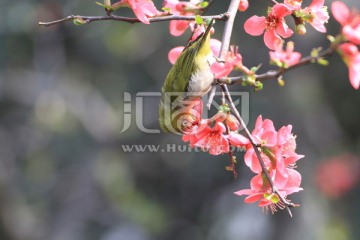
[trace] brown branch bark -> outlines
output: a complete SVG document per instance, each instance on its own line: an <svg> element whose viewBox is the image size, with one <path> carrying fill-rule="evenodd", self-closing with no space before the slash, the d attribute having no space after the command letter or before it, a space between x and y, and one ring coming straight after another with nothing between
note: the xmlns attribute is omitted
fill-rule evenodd
<svg viewBox="0 0 360 240"><path fill-rule="evenodd" d="M262 81L267 80L276 79L286 73L287 71L303 66L316 62L318 59L330 56L334 53L339 45L337 44L333 44L335 45L332 45L327 49L319 53L318 56L308 56L301 59L297 64L293 65L288 68L284 69L285 68L280 68L277 70L270 70L264 73L260 74L256 74L255 77L257 81ZM240 84L244 82L246 78L246 76L240 76L236 77L229 77L225 78L217 79L217 84L222 84L224 83L230 85Z"/></svg>
<svg viewBox="0 0 360 240"><path fill-rule="evenodd" d="M41 26L45 26L48 27L54 25L65 22L77 20L78 19L84 22L84 24L85 24L97 21L118 21L130 23L138 23L142 22L139 19L135 18L124 17L110 14L112 15L102 16L91 16L75 15L71 15L64 18L52 21L46 22L41 22L37 23ZM184 20L191 21L195 20L195 16L187 16L173 15L169 15L167 16L162 16L150 18L149 19L150 22L159 22L175 20ZM226 13L223 14L203 16L202 17L202 18L207 19L213 19L222 21L226 21L229 17L230 16Z"/></svg>

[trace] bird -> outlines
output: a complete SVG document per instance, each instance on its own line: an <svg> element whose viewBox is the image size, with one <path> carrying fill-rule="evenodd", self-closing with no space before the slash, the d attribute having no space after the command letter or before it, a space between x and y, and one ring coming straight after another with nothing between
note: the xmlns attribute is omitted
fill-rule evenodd
<svg viewBox="0 0 360 240"><path fill-rule="evenodd" d="M215 60L210 47L210 31L215 22L213 18L204 32L199 35L194 41L189 41L187 45L169 71L162 87L162 94L159 106L159 120L160 126L164 132L171 132L177 134L182 134L190 130L197 122L201 116L202 106L201 97L207 93L211 89L214 79L214 75L211 71L211 65Z"/></svg>

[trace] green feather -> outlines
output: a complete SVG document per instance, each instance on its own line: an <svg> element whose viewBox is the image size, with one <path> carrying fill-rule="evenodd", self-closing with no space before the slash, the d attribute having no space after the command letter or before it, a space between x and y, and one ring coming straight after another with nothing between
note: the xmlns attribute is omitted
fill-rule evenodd
<svg viewBox="0 0 360 240"><path fill-rule="evenodd" d="M170 70L162 87L162 98L159 107L159 121L162 129L167 132L169 131L177 133L182 132L181 126L176 125L182 116L177 115L178 111L181 110L182 106L186 100L190 100L195 98L199 98L209 90L213 79L209 79L208 75L213 76L206 73L206 81L202 83L193 81L202 81L202 79L196 79L194 76L202 70L205 71L210 71L210 66L206 56L211 55L210 42L210 37L209 32L214 23L212 19L205 32L199 36L196 40L188 44ZM174 96L169 98L165 97L169 94L174 93L183 93L178 97ZM194 92L189 93L190 82L191 80L191 85ZM175 108L171 106L179 106ZM188 118L192 116L184 116Z"/></svg>

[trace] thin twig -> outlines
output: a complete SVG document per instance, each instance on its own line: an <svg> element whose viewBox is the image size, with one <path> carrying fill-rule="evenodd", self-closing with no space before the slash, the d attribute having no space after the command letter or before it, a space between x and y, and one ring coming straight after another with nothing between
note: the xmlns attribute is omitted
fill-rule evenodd
<svg viewBox="0 0 360 240"><path fill-rule="evenodd" d="M233 28L234 20L236 16L239 4L240 4L240 0L232 0L229 6L228 10L226 14L228 17L225 21L225 25L222 37L222 39L220 51L218 57L219 60L223 60L228 50L230 45L230 41ZM210 94L209 100L207 104L208 108L210 107L213 99Z"/></svg>
<svg viewBox="0 0 360 240"><path fill-rule="evenodd" d="M239 3L240 5L240 0L232 0L230 4L227 12L228 16L228 18L226 21L222 38L222 42L219 55L218 57L222 60L225 56L228 50L229 49L231 36L233 29L234 20L236 16L238 9Z"/></svg>
<svg viewBox="0 0 360 240"><path fill-rule="evenodd" d="M57 24L65 22L72 21L79 19L79 20L83 21L84 25L86 23L90 23L96 21L109 21L107 20L116 21L120 21L130 23L138 23L142 22L139 19L135 18L124 17L115 15L99 16L89 16L75 15L71 15L64 18L53 21L47 22L41 22L37 23L41 26L45 26L48 27ZM191 21L195 20L195 16L191 16L171 15L167 15L169 16L164 16L149 18L149 22L158 22L174 20L184 20ZM212 19L224 21L228 19L228 15L229 14L225 13L223 14L203 16L202 17L202 18L207 19Z"/></svg>
<svg viewBox="0 0 360 240"><path fill-rule="evenodd" d="M216 87L218 86L214 85L213 85L210 91L208 100L206 106L208 110L210 110L212 102L216 92Z"/></svg>
<svg viewBox="0 0 360 240"><path fill-rule="evenodd" d="M233 152L234 151L230 149L229 153L228 154L230 158L230 165L226 168L233 173L234 180L235 179L237 179L238 175L236 169L236 164L235 157ZM228 129L227 130L228 132Z"/></svg>
<svg viewBox="0 0 360 240"><path fill-rule="evenodd" d="M237 110L229 92L226 84L222 84L224 85L221 85L223 91L230 105L230 107L235 116L240 123L254 150L259 162L262 169L262 171L265 175L265 176L268 181L273 193L277 194L280 199L284 204L290 216L293 216L289 207L294 207L296 206L292 203L286 200L279 192L275 186L271 178L259 151L257 142L256 141L251 134L242 118Z"/></svg>
<svg viewBox="0 0 360 240"><path fill-rule="evenodd" d="M298 63L291 66L285 69L284 68L280 68L277 70L270 70L264 73L255 75L256 81L262 81L267 80L276 79L282 75L286 72L293 69L313 63L317 61L318 59L332 55L336 50L338 46L338 44L336 45L332 45L327 49L319 53L318 56L308 56L301 59ZM241 84L242 83L246 80L247 76L239 76L235 77L229 77L217 79L214 84L220 84L225 83L229 85Z"/></svg>

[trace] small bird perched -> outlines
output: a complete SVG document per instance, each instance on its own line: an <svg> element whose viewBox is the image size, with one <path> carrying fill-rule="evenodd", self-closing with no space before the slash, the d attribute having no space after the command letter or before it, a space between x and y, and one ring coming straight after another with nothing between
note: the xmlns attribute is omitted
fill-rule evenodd
<svg viewBox="0 0 360 240"><path fill-rule="evenodd" d="M200 34L194 41L188 43L188 44L180 55L175 63L170 70L162 87L162 96L159 107L160 123L161 128L166 132L179 133L183 133L191 129L192 126L195 125L200 116L199 111L195 111L196 105L199 105L201 97L207 93L211 88L214 79L214 75L211 71L210 66L215 60L215 59L210 48L210 31L214 23L214 19L212 19L206 29L204 33Z"/></svg>

